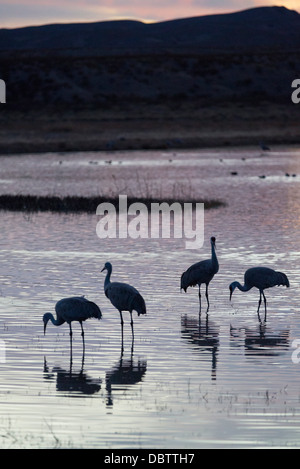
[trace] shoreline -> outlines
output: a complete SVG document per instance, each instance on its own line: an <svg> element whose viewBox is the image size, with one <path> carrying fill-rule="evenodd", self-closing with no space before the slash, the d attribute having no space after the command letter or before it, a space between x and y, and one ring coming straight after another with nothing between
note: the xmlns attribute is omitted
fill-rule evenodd
<svg viewBox="0 0 300 469"><path fill-rule="evenodd" d="M183 150L223 148L232 149L240 147L251 147L258 146L260 135L255 136L241 136L229 142L227 138L199 138L181 139L180 143L169 141L164 139L155 141L151 140L142 140L137 141L134 139L125 144L117 142L112 143L102 142L81 142L79 145L66 142L49 143L45 144L38 142L30 142L7 145L0 144L0 156L19 155L19 156L31 154L62 153L87 152L106 152L129 151L156 151L171 150L169 151ZM299 139L295 137L281 139L278 135L276 137L263 139L263 141L267 141L269 146L296 146L300 145Z"/></svg>
<svg viewBox="0 0 300 469"><path fill-rule="evenodd" d="M223 103L218 105L202 106L189 102L164 105L152 104L118 106L105 109L85 109L69 110L65 109L15 110L5 107L0 118L0 155L32 153L90 151L168 150L218 147L257 146L262 142L268 145L300 145L299 125L300 121L300 108L293 104L262 103L256 106L244 103Z"/></svg>

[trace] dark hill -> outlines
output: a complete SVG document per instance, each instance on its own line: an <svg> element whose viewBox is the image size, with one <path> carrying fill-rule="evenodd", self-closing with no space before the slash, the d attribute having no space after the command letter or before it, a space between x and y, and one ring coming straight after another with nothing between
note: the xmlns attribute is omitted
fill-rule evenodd
<svg viewBox="0 0 300 469"><path fill-rule="evenodd" d="M121 20L79 24L58 24L12 29L0 29L0 50L81 49L97 49L103 53L119 52L123 53L160 52L171 49L197 51L205 49L230 50L240 50L258 48L269 48L294 49L300 47L300 15L295 11L289 10L283 7L261 7L233 13L190 18L147 24L137 21Z"/></svg>

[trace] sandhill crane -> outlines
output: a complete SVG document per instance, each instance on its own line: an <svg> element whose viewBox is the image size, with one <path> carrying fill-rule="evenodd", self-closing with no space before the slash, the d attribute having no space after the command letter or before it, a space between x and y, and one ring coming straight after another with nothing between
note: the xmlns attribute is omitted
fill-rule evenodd
<svg viewBox="0 0 300 469"><path fill-rule="evenodd" d="M236 287L240 290L244 292L248 291L254 287L258 288L260 292L260 296L259 300L257 313L260 320L259 311L263 295L265 310L265 322L266 320L267 311L266 302L266 298L264 293L264 289L273 287L281 285L289 287L289 280L285 274L266 267L254 267L247 270L244 275L244 285L242 285L236 281L232 282L229 287L230 291L230 301L234 290Z"/></svg>
<svg viewBox="0 0 300 469"><path fill-rule="evenodd" d="M104 283L104 291L106 296L111 302L114 307L118 310L120 314L122 335L122 347L123 345L123 325L124 323L122 313L124 311L129 311L131 317L131 321L132 337L134 337L132 311L135 310L139 316L141 314L146 314L146 307L145 302L143 298L136 288L130 285L124 283L116 282L111 282L110 278L112 271L112 266L110 262L106 262L104 267L101 271L107 270L106 277Z"/></svg>
<svg viewBox="0 0 300 469"><path fill-rule="evenodd" d="M216 240L215 236L210 238L211 246L211 259L206 260L196 263L191 266L182 274L181 279L181 288L186 292L188 287L199 285L199 314L201 314L201 284L204 283L206 284L206 291L205 293L207 301L207 309L206 313L208 313L209 308L208 287L210 282L219 269L219 266L215 250L215 244Z"/></svg>
<svg viewBox="0 0 300 469"><path fill-rule="evenodd" d="M49 320L56 326L60 326L66 322L69 324L71 349L72 351L72 332L71 321L78 321L81 326L81 332L83 344L83 348L85 347L84 340L84 332L82 322L90 318L95 318L100 319L102 315L101 311L97 305L83 297L72 297L66 298L60 300L56 303L55 308L57 319L54 319L54 316L50 313L45 313L43 317L44 327L44 334L45 336L47 324Z"/></svg>

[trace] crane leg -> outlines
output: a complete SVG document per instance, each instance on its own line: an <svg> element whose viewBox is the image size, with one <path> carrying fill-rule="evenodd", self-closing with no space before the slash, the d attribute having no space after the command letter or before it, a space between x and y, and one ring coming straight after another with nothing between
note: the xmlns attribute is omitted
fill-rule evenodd
<svg viewBox="0 0 300 469"><path fill-rule="evenodd" d="M261 304L262 298L262 294L260 291L260 296L259 300L257 313L259 313L259 311Z"/></svg>
<svg viewBox="0 0 300 469"><path fill-rule="evenodd" d="M259 321L261 322L260 316L259 314L259 310L261 305L262 297L262 293L260 290L260 296L258 304L258 308L257 312Z"/></svg>
<svg viewBox="0 0 300 469"><path fill-rule="evenodd" d="M123 320L122 311L119 311L120 315L121 325L123 329L124 320L123 322Z"/></svg>
<svg viewBox="0 0 300 469"><path fill-rule="evenodd" d="M264 320L266 323L267 311L267 306L266 308L267 303L266 298L264 292L262 292L262 293L264 300L265 312L265 316Z"/></svg>
<svg viewBox="0 0 300 469"><path fill-rule="evenodd" d="M200 289L201 285L199 285L198 298L199 296L199 314L201 314L201 293Z"/></svg>
<svg viewBox="0 0 300 469"><path fill-rule="evenodd" d="M85 350L85 344L84 335L84 331L83 326L81 321L80 320L81 330L82 332L81 333L83 344L83 353Z"/></svg>
<svg viewBox="0 0 300 469"><path fill-rule="evenodd" d="M121 347L123 353L123 351L123 326L124 322L123 320L122 311L119 311L120 315L121 323Z"/></svg>
<svg viewBox="0 0 300 469"><path fill-rule="evenodd" d="M69 333L70 337L70 367L72 364L72 332L71 323L69 323L69 327L70 331Z"/></svg>
<svg viewBox="0 0 300 469"><path fill-rule="evenodd" d="M206 284L206 291L205 293L207 301L207 312L206 310L207 314L209 310L209 304L208 289L208 284Z"/></svg>
<svg viewBox="0 0 300 469"><path fill-rule="evenodd" d="M134 333L133 324L132 311L130 311L131 321L132 336L133 339L134 337Z"/></svg>

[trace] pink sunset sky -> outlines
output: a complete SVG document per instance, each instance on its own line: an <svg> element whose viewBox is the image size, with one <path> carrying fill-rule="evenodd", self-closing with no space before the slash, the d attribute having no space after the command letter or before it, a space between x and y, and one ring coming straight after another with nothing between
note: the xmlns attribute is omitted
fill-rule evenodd
<svg viewBox="0 0 300 469"><path fill-rule="evenodd" d="M167 20L178 18L230 12L260 6L283 6L300 12L300 0L277 1L273 0L228 0L224 1L218 0L5 0L0 0L0 27L7 28L54 23L87 22L100 21L114 19L137 19L147 22Z"/></svg>

